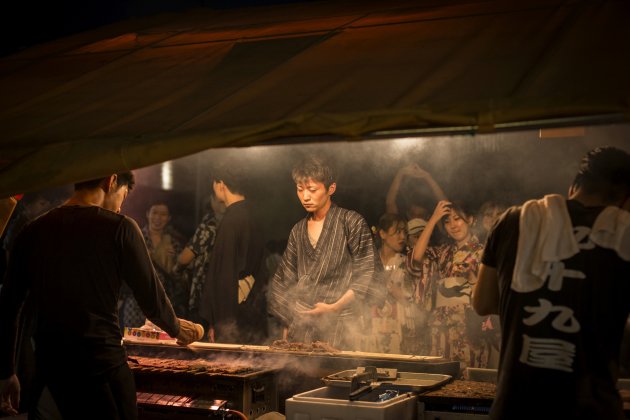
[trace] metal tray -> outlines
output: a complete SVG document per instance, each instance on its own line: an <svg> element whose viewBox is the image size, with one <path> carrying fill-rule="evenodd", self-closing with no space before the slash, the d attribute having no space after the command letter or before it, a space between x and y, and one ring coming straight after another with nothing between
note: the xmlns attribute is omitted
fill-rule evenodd
<svg viewBox="0 0 630 420"><path fill-rule="evenodd" d="M421 392L441 386L451 381L452 377L450 375L407 372L396 372L396 379L385 378L386 372L386 368L382 370L384 374L381 377L381 369L378 369L379 377L377 381L370 383L374 386L385 387L389 389L395 389L407 392ZM362 372L359 370L347 370L326 376L322 380L327 386L336 387L350 388L353 375Z"/></svg>

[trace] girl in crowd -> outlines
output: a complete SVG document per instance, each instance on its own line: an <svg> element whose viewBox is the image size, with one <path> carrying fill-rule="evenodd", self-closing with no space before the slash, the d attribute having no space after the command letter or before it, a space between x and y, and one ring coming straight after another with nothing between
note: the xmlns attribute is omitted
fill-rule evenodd
<svg viewBox="0 0 630 420"><path fill-rule="evenodd" d="M181 237L169 224L171 218L168 205L163 202L157 202L150 206L147 212L147 224L141 229L155 270L170 300L177 315L182 317L187 315L188 288L179 276L175 275L173 271L177 256L182 249ZM145 318L133 296L128 288L123 288L121 310L123 327L138 327L144 324Z"/></svg>
<svg viewBox="0 0 630 420"><path fill-rule="evenodd" d="M418 287L417 299L430 314L429 324L431 340L430 354L440 356L459 361L462 367L486 367L488 354L486 346L481 339L482 319L475 314L471 307L471 299L473 286L476 282L483 246L472 232L473 216L461 207L443 199L437 205L423 232L418 239L409 259L410 272L421 272L421 281ZM442 223L449 239L447 243L437 246L429 246L430 237L438 223Z"/></svg>
<svg viewBox="0 0 630 420"><path fill-rule="evenodd" d="M416 341L414 318L413 285L405 269L406 257L403 253L406 245L406 223L402 216L394 214L384 214L379 220L377 241L379 245L378 254L384 268L384 272L378 273L382 277L378 283L385 288L386 296L384 305L372 306L372 329L375 337L377 351L384 353L401 353L405 354L416 353L415 345Z"/></svg>
<svg viewBox="0 0 630 420"><path fill-rule="evenodd" d="M148 209L147 216L148 223L142 229L153 264L178 316L187 317L188 288L184 281L177 275L173 272L177 257L182 250L183 237L170 224L171 217L170 210L167 204L163 202L157 202Z"/></svg>

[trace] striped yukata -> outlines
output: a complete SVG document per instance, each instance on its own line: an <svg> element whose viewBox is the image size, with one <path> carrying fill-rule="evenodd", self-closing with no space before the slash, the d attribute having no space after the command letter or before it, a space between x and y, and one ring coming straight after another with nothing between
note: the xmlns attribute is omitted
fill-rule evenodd
<svg viewBox="0 0 630 420"><path fill-rule="evenodd" d="M349 289L353 290L358 301L365 298L373 278L375 267L375 252L371 233L365 220L359 213L341 208L333 204L325 218L321 234L315 247L312 246L308 236L307 224L309 216L298 222L291 231L285 252L271 284L270 305L270 312L289 328L289 340L307 343L318 340L327 342L338 348L352 348L355 344L355 334L359 333L355 308L356 304L351 304L338 313L315 316L300 316L299 311L312 309L317 302L332 304L342 297Z"/></svg>

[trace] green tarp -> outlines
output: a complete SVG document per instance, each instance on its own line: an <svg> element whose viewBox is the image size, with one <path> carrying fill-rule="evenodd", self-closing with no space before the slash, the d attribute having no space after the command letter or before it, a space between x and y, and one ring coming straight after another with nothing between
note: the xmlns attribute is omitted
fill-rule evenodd
<svg viewBox="0 0 630 420"><path fill-rule="evenodd" d="M212 148L309 139L359 138L381 130L469 128L478 132L490 132L508 125L535 121L598 116L630 120L630 1L494 1L451 1L363 2L325 1L223 11L204 9L123 22L32 48L0 60L0 197L100 176L115 171L142 167Z"/></svg>

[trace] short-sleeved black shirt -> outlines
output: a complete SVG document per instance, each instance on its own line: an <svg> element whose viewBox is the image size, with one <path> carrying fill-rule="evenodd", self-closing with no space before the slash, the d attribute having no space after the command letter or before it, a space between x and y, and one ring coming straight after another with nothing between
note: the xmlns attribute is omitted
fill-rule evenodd
<svg viewBox="0 0 630 420"><path fill-rule="evenodd" d="M554 280L548 277L541 288L524 293L517 292L510 287L515 263L519 231L520 207L511 208L502 217L488 239L482 261L484 265L496 268L498 273L500 296L499 310L503 335L497 392L491 414L494 419L548 418L603 419L624 419L619 395L615 388L618 371L619 350L625 323L630 311L630 263L621 259L615 251L594 245L588 238L590 229L603 207L588 208L575 201L568 201L567 205L580 252L572 257L554 264L557 275Z"/></svg>

